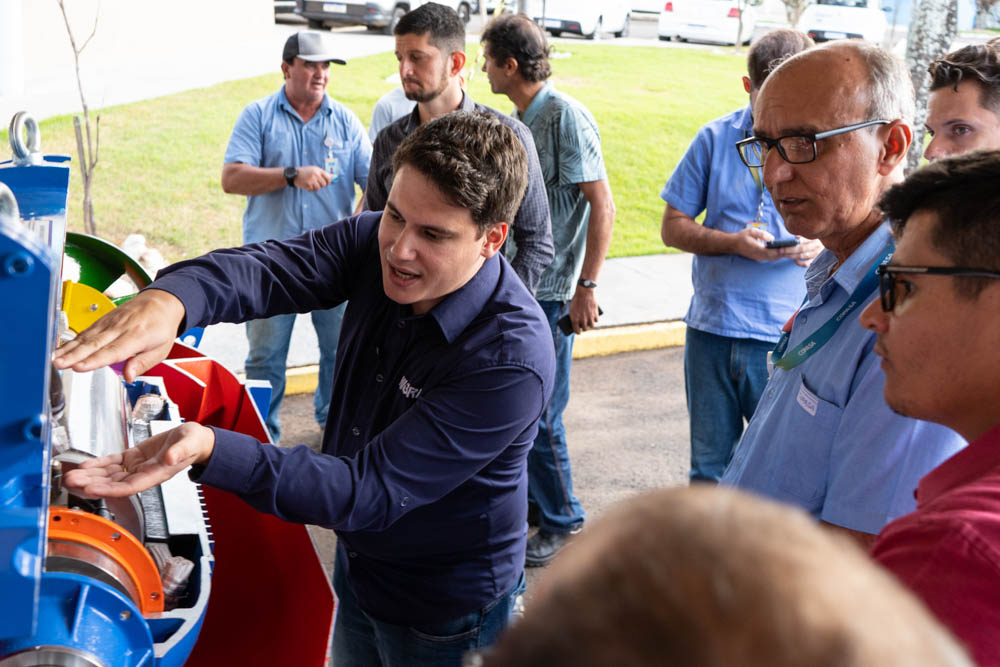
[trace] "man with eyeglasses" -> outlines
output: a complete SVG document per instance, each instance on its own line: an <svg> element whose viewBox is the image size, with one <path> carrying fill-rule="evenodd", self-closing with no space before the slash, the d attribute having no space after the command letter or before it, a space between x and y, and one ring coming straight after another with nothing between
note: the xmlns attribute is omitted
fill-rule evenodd
<svg viewBox="0 0 1000 667"><path fill-rule="evenodd" d="M774 70L760 91L755 109L754 136L737 144L746 166L760 168L766 185L790 233L820 240L825 248L806 271L806 299L788 322L772 355L773 375L721 482L800 506L825 524L845 532L867 547L885 524L915 508L912 492L921 476L965 444L959 436L946 428L894 414L882 398L883 375L873 350L875 336L857 323L858 312L877 295L876 269L889 258L894 245L877 204L881 192L902 178L902 161L911 142L912 86L904 65L889 53L865 42L834 42L793 56Z"/></svg>
<svg viewBox="0 0 1000 667"><path fill-rule="evenodd" d="M744 429L745 421L752 417L768 379L766 357L778 340L781 326L800 304L805 293L803 270L822 248L818 242L797 239L788 233L760 177L760 170L747 171L732 145L751 134L755 99L771 68L782 59L813 46L813 41L801 31L779 28L758 39L749 49L743 85L750 104L702 126L660 193L665 203L660 235L665 245L693 253L692 268L693 295L685 319L684 373L690 433L690 480L701 482L718 482ZM793 244L785 247L767 247L775 240ZM704 211L704 223L695 220Z"/></svg>
<svg viewBox="0 0 1000 667"><path fill-rule="evenodd" d="M885 194L881 206L894 225L898 247L890 263L880 269L881 301L874 301L861 313L860 323L878 335L874 350L882 359L885 401L898 413L950 426L972 443L919 480L916 511L889 524L878 537L871 554L922 597L929 608L965 642L978 665L1000 665L1000 491L1000 225L1000 195L1000 152L992 151L942 159L924 167Z"/></svg>

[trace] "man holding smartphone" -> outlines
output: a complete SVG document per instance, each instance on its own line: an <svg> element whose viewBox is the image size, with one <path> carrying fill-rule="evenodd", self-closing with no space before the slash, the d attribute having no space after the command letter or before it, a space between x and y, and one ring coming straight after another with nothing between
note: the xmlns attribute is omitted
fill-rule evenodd
<svg viewBox="0 0 1000 667"><path fill-rule="evenodd" d="M758 173L749 172L742 163L733 143L750 135L754 100L774 62L813 46L812 39L799 31L784 29L771 32L754 43L748 54L748 77L742 77L751 104L703 126L660 194L666 202L660 234L665 244L695 254L692 267L694 294L686 316L685 377L690 426L691 481L717 482L721 476L767 382L766 356L778 340L782 326L802 301L805 293L803 269L822 248L818 241L801 241L787 232ZM706 212L703 226L694 220L702 211Z"/></svg>
<svg viewBox="0 0 1000 667"><path fill-rule="evenodd" d="M536 295L549 321L556 353L556 378L552 400L543 414L538 433L528 458L529 500L537 507L539 529L526 546L526 566L545 566L583 525L585 513L573 492L570 461L561 415L569 400L573 336L594 327L601 312L596 299L596 282L611 240L615 209L601 151L600 137L595 118L581 103L555 89L547 79L552 73L545 33L526 16L505 15L493 20L482 34L485 60L483 65L493 92L507 95L517 108L513 115L530 128L539 157L550 211L555 258L542 275Z"/></svg>

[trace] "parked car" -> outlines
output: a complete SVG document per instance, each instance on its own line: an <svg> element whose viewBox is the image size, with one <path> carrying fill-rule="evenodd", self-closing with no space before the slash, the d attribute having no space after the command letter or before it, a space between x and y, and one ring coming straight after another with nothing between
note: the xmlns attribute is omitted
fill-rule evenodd
<svg viewBox="0 0 1000 667"><path fill-rule="evenodd" d="M756 27L756 11L754 4L739 0L666 0L660 13L658 25L658 38L665 41L673 39L735 44L738 38L743 44L749 44ZM740 25L742 12L742 30Z"/></svg>
<svg viewBox="0 0 1000 667"><path fill-rule="evenodd" d="M285 14L291 14L295 11L296 4L296 0L274 0L274 13L275 17Z"/></svg>
<svg viewBox="0 0 1000 667"><path fill-rule="evenodd" d="M892 8L881 8L878 0L818 0L804 11L798 23L799 27L817 42L847 38L862 39L878 44L883 41L888 27L888 22L884 13Z"/></svg>
<svg viewBox="0 0 1000 667"><path fill-rule="evenodd" d="M603 33L611 33L616 37L628 36L631 24L631 11L628 3L623 0L547 0L543 3L539 0L531 0L528 4L529 15L553 36L559 36L563 33L579 34L588 39L598 38Z"/></svg>
<svg viewBox="0 0 1000 667"><path fill-rule="evenodd" d="M321 29L329 25L365 25L370 31L379 31L391 36L396 24L405 13L425 3L428 0L369 0L365 2L349 2L314 0L296 0L295 14L307 19L310 28ZM443 0L443 4L451 5L467 24L470 19L474 0Z"/></svg>

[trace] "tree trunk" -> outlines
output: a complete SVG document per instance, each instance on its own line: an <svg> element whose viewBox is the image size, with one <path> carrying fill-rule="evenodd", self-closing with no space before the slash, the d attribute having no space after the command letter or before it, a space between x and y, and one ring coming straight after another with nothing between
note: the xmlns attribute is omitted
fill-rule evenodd
<svg viewBox="0 0 1000 667"><path fill-rule="evenodd" d="M807 6L811 4L811 0L782 0L785 7L786 17L789 23L792 27L796 27L801 16Z"/></svg>
<svg viewBox="0 0 1000 667"><path fill-rule="evenodd" d="M906 168L907 173L919 166L923 151L928 98L930 83L928 68L931 61L948 53L957 31L957 0L916 0L907 39L906 60L916 95L916 102L913 123L913 143L907 157Z"/></svg>

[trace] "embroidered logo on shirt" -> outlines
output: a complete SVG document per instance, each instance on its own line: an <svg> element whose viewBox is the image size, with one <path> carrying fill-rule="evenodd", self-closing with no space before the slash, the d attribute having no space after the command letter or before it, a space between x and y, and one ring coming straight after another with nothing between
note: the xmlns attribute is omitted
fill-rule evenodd
<svg viewBox="0 0 1000 667"><path fill-rule="evenodd" d="M819 401L817 397L810 392L805 386L800 386L797 398L797 403L807 412L812 416L815 416L817 411Z"/></svg>
<svg viewBox="0 0 1000 667"><path fill-rule="evenodd" d="M418 398L422 392L422 388L417 388L411 385L404 375L400 380L399 387L402 394L405 398L414 399Z"/></svg>

